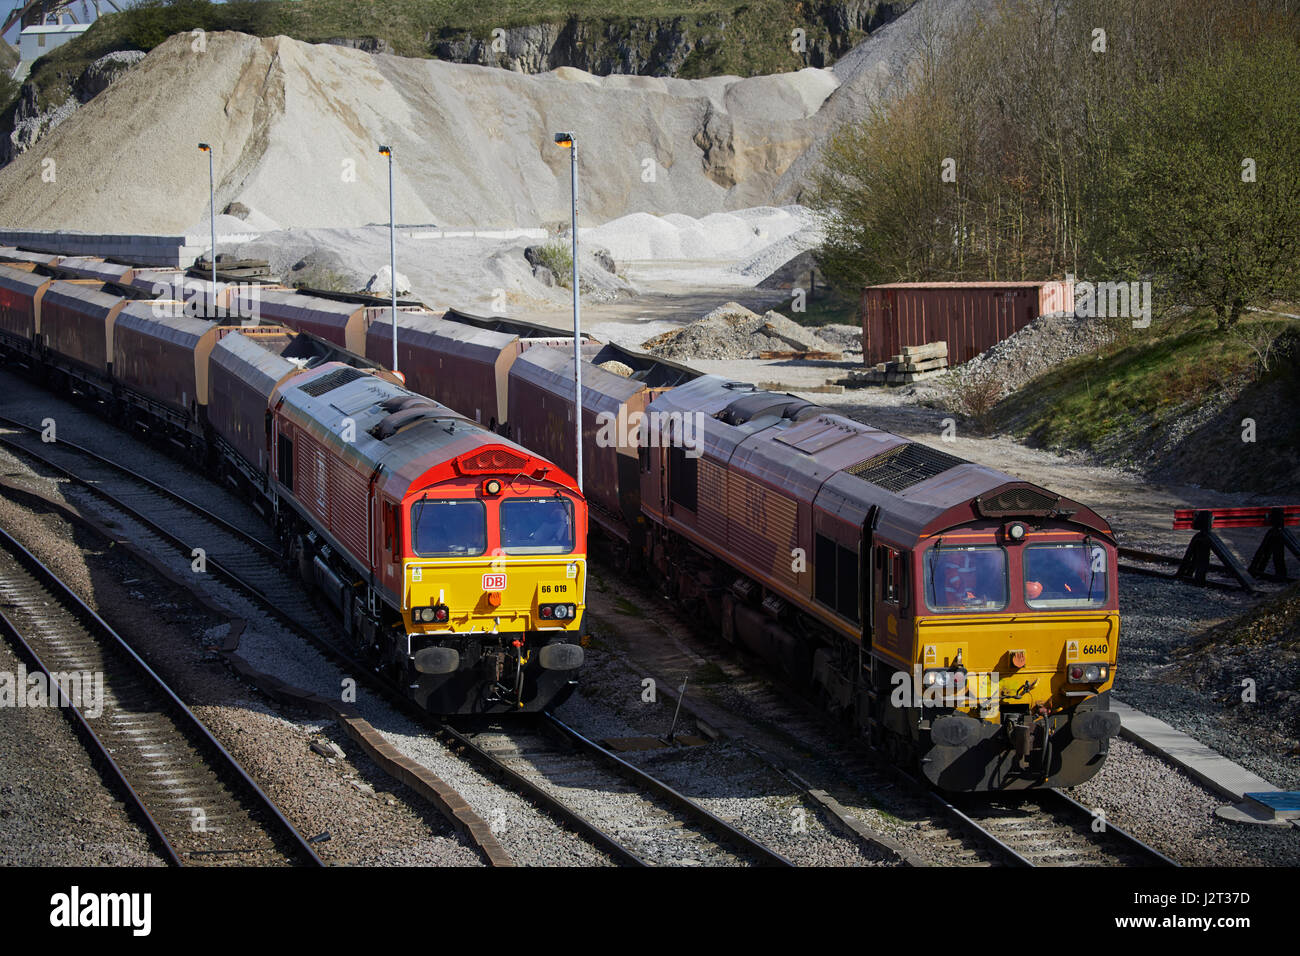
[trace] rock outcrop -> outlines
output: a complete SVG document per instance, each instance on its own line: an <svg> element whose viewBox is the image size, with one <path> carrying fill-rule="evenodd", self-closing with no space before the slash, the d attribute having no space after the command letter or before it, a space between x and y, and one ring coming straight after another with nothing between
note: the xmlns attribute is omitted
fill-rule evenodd
<svg viewBox="0 0 1300 956"><path fill-rule="evenodd" d="M82 105L107 88L128 70L146 56L142 51L115 51L101 57L88 66L72 84L72 93L58 106L42 109L38 106L38 92L34 82L23 83L17 103L0 125L0 161L0 165L8 164L14 157L28 150L43 137L71 116Z"/></svg>
<svg viewBox="0 0 1300 956"><path fill-rule="evenodd" d="M709 74L708 64L726 43L745 44L745 37L755 25L748 17L763 14L740 5L735 10L676 17L569 17L563 20L495 29L485 36L449 27L430 39L430 51L438 58L455 62L498 67L524 73L537 73L567 66L598 75L622 74L690 78ZM911 5L911 0L835 0L796 7L790 26L804 31L800 48L782 33L778 44L791 46L788 67L828 67L872 30L892 20Z"/></svg>

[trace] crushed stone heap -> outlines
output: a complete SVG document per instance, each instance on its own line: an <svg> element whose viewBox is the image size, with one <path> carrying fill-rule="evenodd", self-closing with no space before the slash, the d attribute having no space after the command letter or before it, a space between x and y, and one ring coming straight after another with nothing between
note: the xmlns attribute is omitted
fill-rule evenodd
<svg viewBox="0 0 1300 956"><path fill-rule="evenodd" d="M649 339L640 346L655 356L686 360L697 359L713 360L758 359L766 352L839 353L838 347L775 311L760 315L735 302L727 302L697 321Z"/></svg>

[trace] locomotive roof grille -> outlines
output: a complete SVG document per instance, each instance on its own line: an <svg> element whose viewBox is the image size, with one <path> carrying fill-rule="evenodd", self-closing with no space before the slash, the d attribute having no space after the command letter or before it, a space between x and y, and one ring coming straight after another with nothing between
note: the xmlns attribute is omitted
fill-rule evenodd
<svg viewBox="0 0 1300 956"><path fill-rule="evenodd" d="M850 474L891 492L900 492L966 462L962 459L919 443L907 443L888 450L844 470Z"/></svg>
<svg viewBox="0 0 1300 956"><path fill-rule="evenodd" d="M458 466L462 474L479 473L518 472L522 470L529 460L523 456L504 449L495 449L489 448L470 457L461 459Z"/></svg>
<svg viewBox="0 0 1300 956"><path fill-rule="evenodd" d="M1036 489L1028 488L1012 488L1000 492L988 498L978 497L975 502L979 514L984 517L1031 516L1048 516L1057 512L1060 498Z"/></svg>
<svg viewBox="0 0 1300 956"><path fill-rule="evenodd" d="M349 367L334 370L301 386L300 390L304 393L313 397L318 397L357 379L363 377L364 373Z"/></svg>

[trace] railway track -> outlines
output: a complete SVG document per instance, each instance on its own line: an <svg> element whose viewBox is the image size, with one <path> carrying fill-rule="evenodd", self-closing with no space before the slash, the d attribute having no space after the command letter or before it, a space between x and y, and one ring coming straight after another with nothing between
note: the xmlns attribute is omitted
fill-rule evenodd
<svg viewBox="0 0 1300 956"><path fill-rule="evenodd" d="M77 681L62 680L62 699L92 750L138 812L166 859L174 865L323 865L316 852L199 719L109 625L90 609L55 573L0 528L0 628L44 675L53 700L56 675L77 675Z"/></svg>
<svg viewBox="0 0 1300 956"><path fill-rule="evenodd" d="M638 866L692 865L735 866L793 866L792 862L657 778L637 768L548 713L529 725L497 723L486 728L468 729L444 723L440 731L500 777L567 822L622 864ZM575 810L567 791L579 789L599 791L599 807L583 812Z"/></svg>
<svg viewBox="0 0 1300 956"><path fill-rule="evenodd" d="M334 632L338 626L282 568L278 548L262 536L214 513L193 498L184 496L83 446L68 441L42 442L37 426L0 416L0 425L19 430L18 434L0 435L0 445L40 464L95 495L116 513L113 520L139 541L152 550L166 545L187 555L202 547L207 572L281 621L290 630L366 675L368 681L390 692L390 697L410 715L427 722L430 717L406 700L391 681L371 673L368 665L325 636ZM663 805L674 805L677 816L673 829L682 829L684 819L720 845L705 855L711 862L760 863L766 865L790 865L789 861L757 843L663 784L567 729L572 750L586 749L588 768L597 773L596 750L622 765L618 773L639 777L639 784L656 795L648 804L660 803L659 816L668 817ZM433 724L432 729L444 733L515 790L562 825L580 834L616 861L633 866L654 862L627 848L603 828L583 818L538 781L538 774L522 773L450 726Z"/></svg>
<svg viewBox="0 0 1300 956"><path fill-rule="evenodd" d="M965 825L997 849L1007 864L1017 866L1112 866L1175 867L1179 864L1122 829L1113 825L1061 790L1043 790L1013 797L946 797L935 794L936 800Z"/></svg>
<svg viewBox="0 0 1300 956"><path fill-rule="evenodd" d="M829 725L803 696L771 675L765 678L720 656L709 640L674 630L675 641L649 642L651 650L637 660L638 671L656 675L664 686L671 686L665 677L712 665L728 676L726 705L689 699L683 708L727 735L745 738L745 746L810 793L821 793L806 782L799 752L800 742L839 735L842 748L835 756L838 801L865 807L884 802L892 815L908 821L927 848L922 859L909 855L905 863L930 862L962 866L1174 866L1178 864L1111 823L1102 827L1094 813L1061 790L1047 790L1005 797L942 795L918 778L895 767L857 741L842 736L842 729ZM867 838L879 841L880 833ZM627 588L619 592L626 600Z"/></svg>
<svg viewBox="0 0 1300 956"><path fill-rule="evenodd" d="M337 623L321 612L319 604L282 569L278 549L268 541L197 502L73 442L43 443L34 425L0 417L0 426L22 429L20 436L0 435L0 445L47 468L100 499L112 524L146 551L159 556L175 550L186 556L201 548L209 587L237 607L247 605L278 620L286 631L357 667L356 674L377 683L365 663L353 660L343 649L323 637L337 629ZM513 866L513 862L491 834L490 830L442 780L429 780L434 791L442 790L434 800L451 813L453 824L475 845L491 866ZM369 756L403 782L412 784L406 769L398 766L401 756L389 748L387 755L370 751ZM379 737L371 728L370 737Z"/></svg>

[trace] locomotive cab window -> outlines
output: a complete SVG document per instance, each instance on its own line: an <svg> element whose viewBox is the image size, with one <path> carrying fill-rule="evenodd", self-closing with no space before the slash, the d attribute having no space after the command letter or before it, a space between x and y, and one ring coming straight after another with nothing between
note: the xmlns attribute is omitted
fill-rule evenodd
<svg viewBox="0 0 1300 956"><path fill-rule="evenodd" d="M473 556L483 554L487 546L486 509L482 502L475 500L438 500L420 499L411 507L411 525L412 547L416 554L423 557Z"/></svg>
<svg viewBox="0 0 1300 956"><path fill-rule="evenodd" d="M999 546L944 547L929 549L925 555L925 598L929 610L944 613L996 611L1005 609L1008 601L1007 553Z"/></svg>
<svg viewBox="0 0 1300 956"><path fill-rule="evenodd" d="M1081 543L1032 545L1024 549L1023 563L1025 598L1028 607L1038 609L1101 607L1107 601L1107 559L1105 549L1096 543L1086 546Z"/></svg>
<svg viewBox="0 0 1300 956"><path fill-rule="evenodd" d="M508 554L559 554L572 552L574 545L574 524L572 501L563 497L544 498L518 498L502 500L500 508L501 536L502 546Z"/></svg>
<svg viewBox="0 0 1300 956"><path fill-rule="evenodd" d="M856 552L842 546L825 536L817 533L814 544L814 595L816 600L852 622L859 621L858 598L859 559Z"/></svg>

